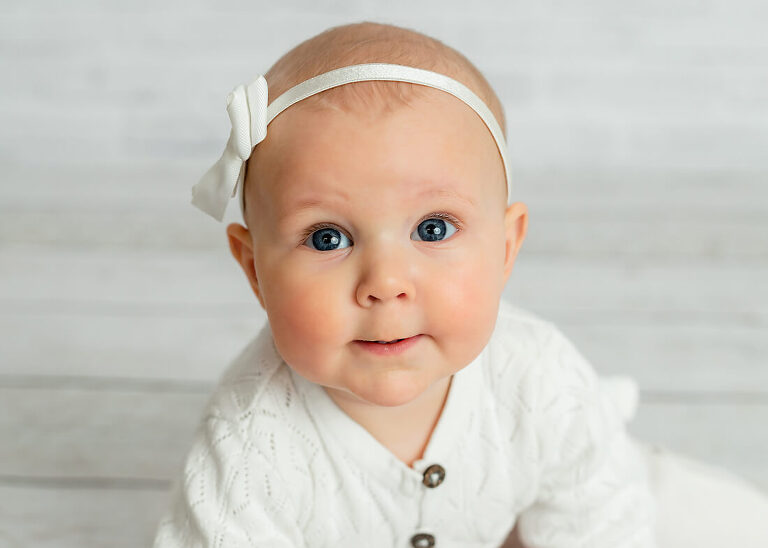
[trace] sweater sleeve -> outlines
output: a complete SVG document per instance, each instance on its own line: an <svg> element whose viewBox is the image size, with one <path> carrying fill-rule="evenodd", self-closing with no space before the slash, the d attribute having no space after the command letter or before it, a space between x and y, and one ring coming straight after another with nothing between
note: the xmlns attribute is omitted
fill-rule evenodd
<svg viewBox="0 0 768 548"><path fill-rule="evenodd" d="M192 447L186 459L182 476L172 488L170 511L159 524L153 548L273 548L305 547L290 495L290 488L254 442L242 431L243 425L210 413L203 418Z"/></svg>
<svg viewBox="0 0 768 548"><path fill-rule="evenodd" d="M535 501L518 516L519 537L528 548L655 548L654 532L655 510L642 454L628 435L620 412L603 389L593 368L556 326L552 326L552 336L542 353L541 369L537 374L537 394L534 410L539 448L539 490Z"/></svg>

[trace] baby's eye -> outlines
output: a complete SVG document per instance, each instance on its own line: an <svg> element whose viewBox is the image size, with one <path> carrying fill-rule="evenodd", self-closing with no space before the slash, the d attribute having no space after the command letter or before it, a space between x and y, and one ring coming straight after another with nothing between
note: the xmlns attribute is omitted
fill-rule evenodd
<svg viewBox="0 0 768 548"><path fill-rule="evenodd" d="M440 218L434 217L422 221L412 235L416 234L424 241L440 241L450 236L458 230L451 222ZM453 231L451 233L448 227Z"/></svg>
<svg viewBox="0 0 768 548"><path fill-rule="evenodd" d="M323 227L311 233L304 243L311 242L308 246L319 251L327 251L341 249L340 245L345 240L351 245L352 245L348 238L341 232L333 228L327 227Z"/></svg>

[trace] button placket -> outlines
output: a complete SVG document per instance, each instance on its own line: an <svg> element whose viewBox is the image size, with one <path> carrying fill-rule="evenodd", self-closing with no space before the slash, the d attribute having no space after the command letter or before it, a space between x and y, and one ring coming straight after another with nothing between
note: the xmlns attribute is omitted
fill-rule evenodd
<svg viewBox="0 0 768 548"><path fill-rule="evenodd" d="M422 484L428 488L434 488L442 484L446 475L445 470L440 464L432 464L425 469L422 479ZM411 545L415 548L431 548L435 546L435 537L427 533L417 533L411 539Z"/></svg>

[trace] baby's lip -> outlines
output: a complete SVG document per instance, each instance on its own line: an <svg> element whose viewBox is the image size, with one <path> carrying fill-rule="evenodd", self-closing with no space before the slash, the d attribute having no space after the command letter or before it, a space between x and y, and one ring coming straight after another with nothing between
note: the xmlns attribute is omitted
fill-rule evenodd
<svg viewBox="0 0 768 548"><path fill-rule="evenodd" d="M403 337L389 338L367 339L359 339L356 341L363 342L379 342L377 341L386 342L390 342L402 340L414 337L419 335L412 335L414 336Z"/></svg>

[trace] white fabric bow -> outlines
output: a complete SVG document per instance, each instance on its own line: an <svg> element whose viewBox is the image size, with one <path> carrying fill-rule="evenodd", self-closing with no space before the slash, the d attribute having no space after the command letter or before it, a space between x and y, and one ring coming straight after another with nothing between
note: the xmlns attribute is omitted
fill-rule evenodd
<svg viewBox="0 0 768 548"><path fill-rule="evenodd" d="M197 184L192 187L192 198L191 203L221 222L230 198L235 196L239 185L243 185L245 161L250 157L253 148L266 137L267 125L268 85L263 75L259 75L248 87L240 84L228 95L226 107L232 127L226 146L220 158L205 174Z"/></svg>

